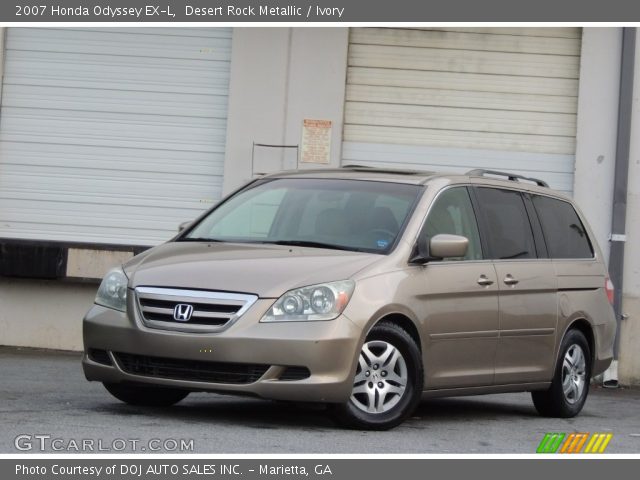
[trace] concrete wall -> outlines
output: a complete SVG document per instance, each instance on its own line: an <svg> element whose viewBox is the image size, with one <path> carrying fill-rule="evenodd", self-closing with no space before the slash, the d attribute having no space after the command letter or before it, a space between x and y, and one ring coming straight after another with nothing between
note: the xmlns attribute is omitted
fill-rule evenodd
<svg viewBox="0 0 640 480"><path fill-rule="evenodd" d="M251 165L252 143L284 144L285 140L284 136L286 113L286 79L290 53L291 29L285 28L235 28L233 35L230 83L223 193L227 193L251 178ZM256 169L272 168L281 164L283 152L279 150L259 149L260 161L256 163Z"/></svg>
<svg viewBox="0 0 640 480"><path fill-rule="evenodd" d="M97 288L96 284L71 283L47 280L10 279L0 277L0 345L10 345L69 350L82 350L82 318L93 302Z"/></svg>
<svg viewBox="0 0 640 480"><path fill-rule="evenodd" d="M636 46L635 74L632 113L630 156L626 227L627 239L625 247L623 298L622 312L627 316L621 323L620 352L618 372L620 382L624 384L640 384L640 250L638 246L640 242L640 36L638 36Z"/></svg>
<svg viewBox="0 0 640 480"><path fill-rule="evenodd" d="M331 166L340 166L346 82L348 43L348 28L292 28L291 59L288 86L287 110L285 130L285 142L292 144L300 143L302 131L302 123L304 118L328 120L332 120L331 159ZM310 165L300 164L301 169Z"/></svg>
<svg viewBox="0 0 640 480"><path fill-rule="evenodd" d="M295 145L300 143L302 120L306 118L332 120L332 138L331 165L339 166L346 78L346 64L348 44L348 28L235 28L233 38L227 140L223 192L228 193L252 177L251 167L252 143ZM295 150L261 148L256 147L254 159L254 173L266 173L282 169L296 168L297 158Z"/></svg>
<svg viewBox="0 0 640 480"><path fill-rule="evenodd" d="M620 78L620 60L622 40L622 32L620 28L583 28L579 91L574 188L574 198L587 218L607 261L609 256L609 243L608 238L611 228L611 212L613 200L613 188L615 161L619 86Z"/></svg>

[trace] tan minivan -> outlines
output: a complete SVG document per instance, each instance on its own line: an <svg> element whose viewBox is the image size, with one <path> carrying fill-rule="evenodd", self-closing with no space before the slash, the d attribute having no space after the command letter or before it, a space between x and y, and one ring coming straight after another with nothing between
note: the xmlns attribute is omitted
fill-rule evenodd
<svg viewBox="0 0 640 480"><path fill-rule="evenodd" d="M537 411L546 416L570 417L579 413L585 403L591 377L604 371L610 363L616 323L611 305L613 292L601 253L583 216L570 199L548 188L543 181L483 169L461 174L382 170L355 166L335 169L293 171L264 176L239 189L181 231L173 240L144 252L105 276L93 306L84 319L84 372L88 380L101 381L114 397L133 405L168 406L181 400L193 391L235 393L273 399L325 403L340 422L354 428L385 429L398 425L426 397L530 391Z"/></svg>

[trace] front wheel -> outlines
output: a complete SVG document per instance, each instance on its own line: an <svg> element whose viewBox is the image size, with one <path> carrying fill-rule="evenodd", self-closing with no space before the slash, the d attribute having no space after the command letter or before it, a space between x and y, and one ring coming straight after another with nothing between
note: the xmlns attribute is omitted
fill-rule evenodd
<svg viewBox="0 0 640 480"><path fill-rule="evenodd" d="M411 414L419 402L423 385L423 369L420 351L412 337L400 326L385 321L374 327L367 337L360 353L351 396L347 403L335 406L334 415L341 424L351 428L374 430L385 430L395 427Z"/></svg>
<svg viewBox="0 0 640 480"><path fill-rule="evenodd" d="M549 390L532 392L533 403L538 412L544 416L564 418L574 417L582 410L588 394L591 371L591 355L589 345L583 333L577 330L569 330L562 342L553 380Z"/></svg>
<svg viewBox="0 0 640 480"><path fill-rule="evenodd" d="M167 388L123 383L103 383L104 387L116 398L121 401L131 405L157 407L164 407L173 405L184 399L189 393L189 391L171 388Z"/></svg>

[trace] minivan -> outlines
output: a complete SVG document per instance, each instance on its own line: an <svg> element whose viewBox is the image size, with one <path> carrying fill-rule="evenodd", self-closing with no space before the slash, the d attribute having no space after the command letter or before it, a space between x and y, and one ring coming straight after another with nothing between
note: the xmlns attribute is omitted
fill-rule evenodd
<svg viewBox="0 0 640 480"><path fill-rule="evenodd" d="M105 275L83 324L84 347L83 366L87 380L100 381L114 397L131 405L170 406L193 392L220 392L289 401L322 403L340 423L352 428L380 430L395 427L410 415L422 398L507 392L530 392L536 410L544 416L573 417L583 409L591 378L607 369L611 361L616 324L612 305L613 291L600 250L582 213L570 198L548 188L546 182L510 173L482 170L456 174L354 167L289 171L258 177L228 196L183 229L171 240L142 253Z"/></svg>

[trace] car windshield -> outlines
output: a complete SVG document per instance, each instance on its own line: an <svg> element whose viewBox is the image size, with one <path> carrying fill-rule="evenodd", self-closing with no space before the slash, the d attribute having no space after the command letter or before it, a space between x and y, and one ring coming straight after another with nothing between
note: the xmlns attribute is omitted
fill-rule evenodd
<svg viewBox="0 0 640 480"><path fill-rule="evenodd" d="M261 181L251 185L230 198L212 211L178 240L183 241L210 241L250 243L265 243L381 253L389 253L424 187L418 185L373 181L334 179L280 178Z"/></svg>

